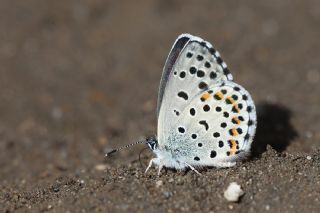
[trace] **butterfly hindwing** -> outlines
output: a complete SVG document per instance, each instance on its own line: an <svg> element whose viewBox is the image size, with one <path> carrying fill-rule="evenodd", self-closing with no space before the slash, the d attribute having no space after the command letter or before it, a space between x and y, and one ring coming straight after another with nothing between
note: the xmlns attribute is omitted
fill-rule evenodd
<svg viewBox="0 0 320 213"><path fill-rule="evenodd" d="M191 165L215 165L215 161L232 161L242 157L248 153L255 132L256 120L255 107L249 93L239 85L233 82L229 81L218 85L214 85L207 90L192 98L187 108L184 109L180 115L176 115L177 123L176 128L171 129L170 135L175 135L175 141L181 141L180 143L168 145L177 149L189 150L187 155L181 159Z"/></svg>

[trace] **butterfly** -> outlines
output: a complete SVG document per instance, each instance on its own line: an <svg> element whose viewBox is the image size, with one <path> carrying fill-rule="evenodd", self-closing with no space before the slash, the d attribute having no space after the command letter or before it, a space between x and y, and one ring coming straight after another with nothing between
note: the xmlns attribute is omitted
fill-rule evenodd
<svg viewBox="0 0 320 213"><path fill-rule="evenodd" d="M161 78L157 107L157 117L158 125L157 130L158 136L149 138L145 141L157 157L150 160L146 173L154 163L158 168L158 176L163 167L181 170L190 169L200 174L196 168L203 167L231 167L236 165L236 161L247 157L255 134L257 119L255 105L248 91L233 81L233 77L219 53L210 43L198 37L187 34L182 34L175 41L166 61Z"/></svg>

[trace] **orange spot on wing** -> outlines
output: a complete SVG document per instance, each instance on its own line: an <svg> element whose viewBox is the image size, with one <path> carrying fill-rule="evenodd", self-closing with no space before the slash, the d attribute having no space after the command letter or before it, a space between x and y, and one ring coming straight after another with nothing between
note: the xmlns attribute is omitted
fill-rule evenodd
<svg viewBox="0 0 320 213"><path fill-rule="evenodd" d="M226 101L230 103L231 104L233 104L235 102L233 98L230 96L226 98Z"/></svg>
<svg viewBox="0 0 320 213"><path fill-rule="evenodd" d="M240 110L237 104L234 104L233 106L236 112L239 112Z"/></svg>
<svg viewBox="0 0 320 213"><path fill-rule="evenodd" d="M233 119L236 123L237 124L239 125L241 121L240 121L238 117L233 117Z"/></svg>
<svg viewBox="0 0 320 213"><path fill-rule="evenodd" d="M235 129L237 128L232 128L231 130L232 136L237 136L238 134L237 130Z"/></svg>
<svg viewBox="0 0 320 213"><path fill-rule="evenodd" d="M207 92L205 92L201 97L200 99L203 101L206 101L210 96L211 95Z"/></svg>
<svg viewBox="0 0 320 213"><path fill-rule="evenodd" d="M233 139L230 140L231 146L230 153L231 155L235 154L237 145L235 140Z"/></svg>
<svg viewBox="0 0 320 213"><path fill-rule="evenodd" d="M223 95L220 91L214 94L214 96L215 98L220 100L223 99L224 96Z"/></svg>

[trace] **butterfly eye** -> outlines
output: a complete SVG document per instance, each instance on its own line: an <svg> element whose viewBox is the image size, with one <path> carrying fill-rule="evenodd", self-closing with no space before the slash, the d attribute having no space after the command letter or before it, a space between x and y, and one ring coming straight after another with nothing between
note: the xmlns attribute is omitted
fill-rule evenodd
<svg viewBox="0 0 320 213"><path fill-rule="evenodd" d="M151 150L154 150L158 148L158 142L155 140L151 140L147 142L147 143Z"/></svg>

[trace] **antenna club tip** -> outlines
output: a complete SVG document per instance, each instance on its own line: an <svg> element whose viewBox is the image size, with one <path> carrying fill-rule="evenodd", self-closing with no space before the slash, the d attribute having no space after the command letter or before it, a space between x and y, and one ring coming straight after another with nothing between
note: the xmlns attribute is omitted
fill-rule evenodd
<svg viewBox="0 0 320 213"><path fill-rule="evenodd" d="M116 152L118 150L113 150L111 151L106 153L105 156L105 157L109 157L112 153Z"/></svg>
<svg viewBox="0 0 320 213"><path fill-rule="evenodd" d="M137 142L123 146L121 147L110 151L105 154L105 157L109 157L110 155L123 149L131 147L131 146L143 143L146 143L146 141L137 141Z"/></svg>

